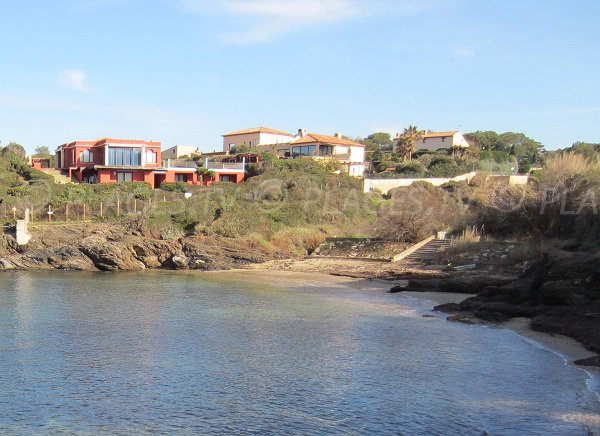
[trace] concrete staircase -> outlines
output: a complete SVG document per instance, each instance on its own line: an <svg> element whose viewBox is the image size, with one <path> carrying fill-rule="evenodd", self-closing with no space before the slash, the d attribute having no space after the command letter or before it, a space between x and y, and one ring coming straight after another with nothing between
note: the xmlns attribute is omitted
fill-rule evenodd
<svg viewBox="0 0 600 436"><path fill-rule="evenodd" d="M450 246L452 240L446 239L433 239L421 247L417 250L402 259L403 262L416 263L420 263L428 261L434 259L437 254L444 249Z"/></svg>
<svg viewBox="0 0 600 436"><path fill-rule="evenodd" d="M72 183L71 179L60 171L55 169L46 169L43 171L47 174L52 176L57 184L61 184Z"/></svg>

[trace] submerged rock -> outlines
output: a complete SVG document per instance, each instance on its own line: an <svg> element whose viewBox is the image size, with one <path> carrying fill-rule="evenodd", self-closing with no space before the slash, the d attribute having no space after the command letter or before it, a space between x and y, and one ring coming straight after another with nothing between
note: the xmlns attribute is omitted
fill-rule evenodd
<svg viewBox="0 0 600 436"><path fill-rule="evenodd" d="M598 356L593 356L588 358L582 359L577 360L573 362L574 364L584 366L589 366L600 367L600 355L596 355Z"/></svg>
<svg viewBox="0 0 600 436"><path fill-rule="evenodd" d="M447 317L447 321L459 322L467 324L474 325L486 324L483 320L479 319L473 315L469 313L458 313Z"/></svg>

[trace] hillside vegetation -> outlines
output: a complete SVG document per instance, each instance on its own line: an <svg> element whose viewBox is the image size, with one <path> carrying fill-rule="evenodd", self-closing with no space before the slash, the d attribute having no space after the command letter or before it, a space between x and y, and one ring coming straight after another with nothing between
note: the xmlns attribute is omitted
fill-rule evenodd
<svg viewBox="0 0 600 436"><path fill-rule="evenodd" d="M150 238L171 239L194 235L244 239L265 251L302 255L316 247L328 236L364 235L370 233L381 197L377 194L363 194L360 180L331 172L324 166L309 159L280 160L269 159L252 169L252 175L244 184L217 183L209 187L171 184L164 185L164 190L153 190L145 183L126 183L95 185L55 184L52 177L29 167L18 153L2 150L0 154L0 191L4 204L4 217L9 223L12 218L10 209L14 206L21 210L27 207L37 212L37 220L45 219L45 211L53 210L53 220L78 220L83 218L85 204L86 219L100 220L99 211L102 210L102 220L123 221L136 221L134 226ZM191 198L184 198L183 191L191 192Z"/></svg>

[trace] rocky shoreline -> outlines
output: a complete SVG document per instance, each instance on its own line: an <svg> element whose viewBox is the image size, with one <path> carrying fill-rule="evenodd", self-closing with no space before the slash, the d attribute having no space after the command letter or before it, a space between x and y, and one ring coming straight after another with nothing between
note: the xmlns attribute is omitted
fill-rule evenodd
<svg viewBox="0 0 600 436"><path fill-rule="evenodd" d="M451 275L443 279L422 277L408 280L405 286L395 286L389 292L411 291L416 292L460 292L474 295L459 303L449 303L435 306L434 310L449 314L448 320L474 324L487 323L502 323L515 318L530 318L530 328L535 331L566 336L575 339L592 352L600 354L600 259L596 253L571 253L557 257L545 253L536 260L520 275L501 274L463 273L459 275ZM576 364L592 366L600 366L600 355L587 359L577 360Z"/></svg>
<svg viewBox="0 0 600 436"><path fill-rule="evenodd" d="M153 239L145 229L112 224L92 223L63 226L39 226L32 229L33 237L29 244L23 247L17 245L14 237L8 234L0 235L0 271L21 270L61 270L84 271L139 271L158 268L171 269L216 270L238 268L272 259L272 257L249 244L232 239L203 236L191 236L170 240Z"/></svg>

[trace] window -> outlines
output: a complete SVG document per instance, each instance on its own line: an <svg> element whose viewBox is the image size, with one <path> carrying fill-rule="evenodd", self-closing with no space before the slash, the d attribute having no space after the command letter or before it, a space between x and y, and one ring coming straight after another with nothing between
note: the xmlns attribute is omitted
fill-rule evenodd
<svg viewBox="0 0 600 436"><path fill-rule="evenodd" d="M297 146L292 148L292 155L295 156L314 156L316 152L316 146L314 145L310 145L308 146Z"/></svg>
<svg viewBox="0 0 600 436"><path fill-rule="evenodd" d="M231 150L235 145L234 143L230 143L228 146L228 149Z"/></svg>
<svg viewBox="0 0 600 436"><path fill-rule="evenodd" d="M445 142L445 137L442 137L441 140L443 142Z"/></svg>
<svg viewBox="0 0 600 436"><path fill-rule="evenodd" d="M89 150L85 150L80 153L80 162L85 163L93 163L94 160L93 151Z"/></svg>
<svg viewBox="0 0 600 436"><path fill-rule="evenodd" d="M120 148L111 147L109 150L109 165L128 166L137 166L141 165L141 150L137 148Z"/></svg>
<svg viewBox="0 0 600 436"><path fill-rule="evenodd" d="M129 172L118 172L117 175L117 182L132 182L133 180L133 173Z"/></svg>
<svg viewBox="0 0 600 436"><path fill-rule="evenodd" d="M145 155L145 162L148 163L157 163L157 154L155 151L151 150L146 150Z"/></svg>
<svg viewBox="0 0 600 436"><path fill-rule="evenodd" d="M219 176L219 181L222 182L235 182L235 179L233 175L229 175L223 174Z"/></svg>
<svg viewBox="0 0 600 436"><path fill-rule="evenodd" d="M329 145L321 145L319 148L319 155L322 156L330 156L334 154L334 147Z"/></svg>
<svg viewBox="0 0 600 436"><path fill-rule="evenodd" d="M188 180L188 174L175 174L175 181L178 182L187 182Z"/></svg>

